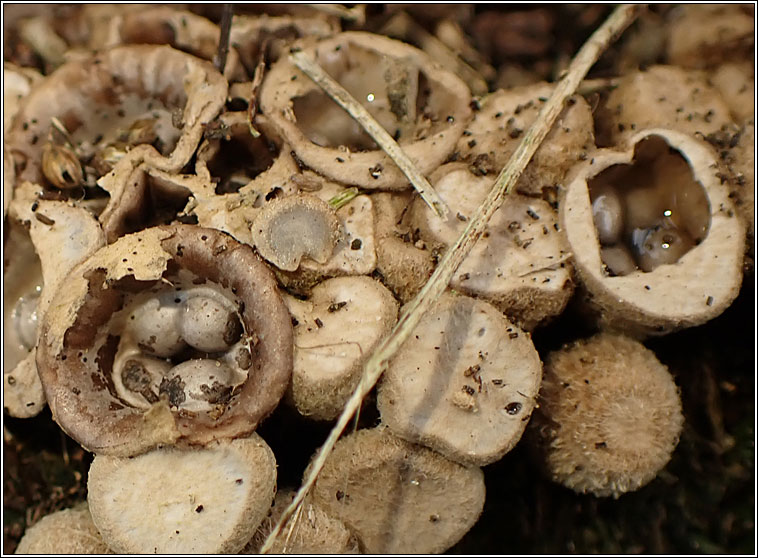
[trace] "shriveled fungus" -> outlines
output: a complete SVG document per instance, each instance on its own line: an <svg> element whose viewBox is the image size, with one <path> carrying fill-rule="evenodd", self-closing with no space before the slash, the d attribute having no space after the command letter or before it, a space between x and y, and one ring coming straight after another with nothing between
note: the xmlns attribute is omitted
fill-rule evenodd
<svg viewBox="0 0 758 558"><path fill-rule="evenodd" d="M391 361L380 383L377 401L382 420L392 432L403 438L426 445L451 459L465 464L486 465L499 459L517 443L535 406L541 375L541 362L528 334L509 322L489 304L468 297L446 294L432 310L423 318L411 337Z"/></svg>
<svg viewBox="0 0 758 558"><path fill-rule="evenodd" d="M295 341L292 393L294 404L302 415L321 420L331 420L337 417L359 381L364 362L396 322L398 307L391 293L377 281L364 276L330 278L314 287L309 298L305 302L289 296L284 299L293 314Z"/></svg>
<svg viewBox="0 0 758 558"><path fill-rule="evenodd" d="M117 47L78 61L66 63L32 91L15 120L8 139L20 179L46 185L42 154L50 143L46 141L55 118L63 126L64 135L72 141L66 152L78 158L85 166L85 184L92 186L95 181L111 194L110 205L120 205L122 192L135 166L146 160L157 168L176 172L189 161L201 138L205 125L218 114L226 99L227 83L211 64L166 46L137 45ZM103 177L112 168L116 169Z"/></svg>
<svg viewBox="0 0 758 558"><path fill-rule="evenodd" d="M476 522L483 508L485 495L484 479L480 468L461 466L424 447L406 442L392 435L386 428L380 427L368 430L360 430L340 440L329 457L313 489L313 500L332 516L340 519L358 536L362 551L371 554L426 554L443 552L457 542Z"/></svg>
<svg viewBox="0 0 758 558"><path fill-rule="evenodd" d="M124 237L97 252L72 271L61 284L41 327L37 364L53 416L65 431L91 452L124 456L133 455L165 443L205 444L214 439L247 435L274 409L289 382L292 366L292 330L289 315L270 272L249 247L218 231L189 225L150 228Z"/></svg>
<svg viewBox="0 0 758 558"><path fill-rule="evenodd" d="M303 43L302 48L359 101L400 144L422 173L429 173L443 162L452 150L470 116L468 87L456 75L434 64L427 55L411 46L382 36L359 32L345 32L312 45ZM346 184L377 189L405 189L409 181L393 162L346 112L336 104L286 58L281 58L268 73L261 90L260 108L305 165L331 179Z"/></svg>
<svg viewBox="0 0 758 558"><path fill-rule="evenodd" d="M744 225L736 214L727 188L722 182L717 159L708 145L687 135L670 130L652 129L631 138L629 151L600 150L592 154L592 158L576 168L561 207L561 224L566 233L578 274L603 324L639 335L658 334L702 323L720 314L737 295L741 283L744 246ZM635 156L643 158L645 164L634 166ZM619 218L622 225L613 224Z"/></svg>
<svg viewBox="0 0 758 558"><path fill-rule="evenodd" d="M617 497L623 493L636 490L651 481L668 462L678 442L683 423L678 389L665 366L643 345L625 336L600 334L550 354L545 364L545 373L540 395L540 404L534 416L532 426L540 455L552 479L578 492Z"/></svg>
<svg viewBox="0 0 758 558"><path fill-rule="evenodd" d="M119 553L156 554L202 554L237 553L250 540L268 511L276 490L276 463L273 453L263 439L255 434L248 438L215 441L200 449L161 448L133 458L96 455L89 470L88 481L88 504L95 525L110 548Z"/></svg>

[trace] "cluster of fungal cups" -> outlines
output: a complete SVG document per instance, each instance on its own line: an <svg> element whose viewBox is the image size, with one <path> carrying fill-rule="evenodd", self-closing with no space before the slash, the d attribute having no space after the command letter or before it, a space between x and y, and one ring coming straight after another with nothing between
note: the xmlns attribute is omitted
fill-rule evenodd
<svg viewBox="0 0 758 558"><path fill-rule="evenodd" d="M554 87L546 82L471 98L481 84L463 64L455 75L409 44L365 32L341 32L336 18L234 16L230 54L223 75L210 63L219 35L216 25L194 13L167 8L106 14L85 5L77 15L80 27L58 39L72 48L48 77L21 74L9 95L20 102L9 126L3 172L13 185L6 215L4 405L14 417L32 416L47 403L61 428L95 456L89 475L87 505L51 515L28 531L18 550L49 552L43 541L70 524L66 549L91 552L198 553L257 552L292 496L294 487L277 487L277 458L256 429L275 410L318 421L335 421L360 380L365 362L396 324L401 307L415 296L464 229ZM448 550L475 524L485 505L484 467L501 459L526 433L549 477L579 492L614 497L647 484L665 466L678 441L683 421L677 387L665 366L637 340L705 322L728 307L740 287L746 230L729 189L738 155L729 168L703 137L716 131L697 128L664 98L654 113L634 111L640 92L656 90L646 82L671 74L676 87L695 89L713 105L686 107L727 123L731 117L710 87L678 69L659 67L624 78L595 115L583 96L573 96L516 186L441 296L388 364L374 396L381 424L345 434L329 457L296 523L272 548L283 553L430 553ZM445 221L417 195L393 160L286 55L291 50L307 54L346 88L395 139L451 210ZM602 333L541 358L530 333L560 314L575 293ZM696 102L684 90L674 89L674 105ZM107 32L94 34L84 22L102 22Z"/></svg>

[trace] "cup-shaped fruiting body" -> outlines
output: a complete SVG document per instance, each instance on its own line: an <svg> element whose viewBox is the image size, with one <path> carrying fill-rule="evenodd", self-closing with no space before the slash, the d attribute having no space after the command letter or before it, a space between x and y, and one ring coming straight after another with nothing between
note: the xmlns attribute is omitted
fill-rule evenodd
<svg viewBox="0 0 758 558"><path fill-rule="evenodd" d="M746 224L746 267L752 267L752 262L754 258L755 216L755 128L754 121L751 117L739 131L732 135L725 134L726 143L714 142L715 146L720 149L720 156L729 168L731 176L730 197L734 204L736 210Z"/></svg>
<svg viewBox="0 0 758 558"><path fill-rule="evenodd" d="M445 294L433 309L428 312L390 363L379 385L377 404L384 424L401 437L427 446L454 460L465 464L486 465L499 459L518 442L534 409L541 379L541 362L528 334L509 322L493 307L485 302L459 295Z"/></svg>
<svg viewBox="0 0 758 558"><path fill-rule="evenodd" d="M317 283L325 278L339 276L370 275L376 267L375 230L372 201L370 196L361 194L354 188L346 188L336 183L324 179L310 171L291 177L302 191L326 204L336 216L339 230L331 255L323 262L310 258L302 259L296 271L277 270L277 279L290 290L299 294L305 294Z"/></svg>
<svg viewBox="0 0 758 558"><path fill-rule="evenodd" d="M348 90L397 141L423 175L429 173L442 163L452 151L470 117L468 88L457 76L436 64L423 52L399 41L363 32L346 32L309 46L303 43L303 51L321 65L327 73ZM286 58L281 58L268 73L261 90L260 106L263 112L305 165L325 176L340 183L375 189L404 189L409 185L405 175L348 114Z"/></svg>
<svg viewBox="0 0 758 558"><path fill-rule="evenodd" d="M551 353L546 360L539 404L531 425L542 462L553 480L581 493L589 492L597 496L615 496L638 489L652 480L668 462L678 442L683 423L679 391L666 367L643 345L625 336L602 333Z"/></svg>
<svg viewBox="0 0 758 558"><path fill-rule="evenodd" d="M251 228L253 242L260 255L279 269L287 271L297 271L303 258L309 258L320 263L325 263L332 254L340 234L339 221L333 209L325 202L309 194L299 194L274 201L266 206L256 218Z"/></svg>
<svg viewBox="0 0 758 558"><path fill-rule="evenodd" d="M477 467L464 467L427 448L401 440L382 427L357 431L337 442L314 486L312 493L314 501L332 516L340 519L358 536L362 552L373 554L423 554L440 553L451 547L476 523L484 505L485 489L482 471Z"/></svg>
<svg viewBox="0 0 758 558"><path fill-rule="evenodd" d="M631 139L628 151L600 150L575 169L561 204L561 226L566 233L578 275L589 295L588 299L597 310L602 324L638 335L658 334L703 323L721 313L738 294L742 278L742 265L745 239L744 226L734 210L715 155L708 145L688 135L670 130L652 129L640 133ZM613 244L602 244L596 223L607 229L607 220L620 219L627 221L623 228L632 233ZM603 214L610 205L594 206L602 192L625 198L623 214ZM645 164L635 166L635 157L640 157ZM623 249L609 255L608 247Z"/></svg>
<svg viewBox="0 0 758 558"><path fill-rule="evenodd" d="M414 235L409 222L410 213L408 209L412 202L412 194L408 192L378 192L371 195L374 212L374 220L376 232L376 267L383 281L398 298L403 303L407 302L417 294L434 271L434 261L431 251L425 249L425 243L418 239L414 242Z"/></svg>
<svg viewBox="0 0 758 558"><path fill-rule="evenodd" d="M219 27L206 18L186 10L164 6L135 10L125 10L110 17L103 33L91 36L99 45L90 41L89 47L99 50L119 45L134 44L152 44L167 45L209 61L217 54L220 35ZM229 79L242 79L245 73L240 65L236 50L232 48L228 51L224 75Z"/></svg>
<svg viewBox="0 0 758 558"><path fill-rule="evenodd" d="M496 177L520 144L524 134L534 122L545 103L552 93L554 86L545 82L506 90L497 90L479 101L480 107L458 141L456 148L456 161L465 161L477 176ZM536 152L516 184L517 191L526 194L540 195L551 201L555 201L554 189L563 182L565 174L594 147L593 121L591 108L582 97L576 96L569 99L563 112Z"/></svg>
<svg viewBox="0 0 758 558"><path fill-rule="evenodd" d="M340 31L339 25L336 21L321 17L316 14L303 15L299 17L290 15L274 16L263 14L258 16L240 15L234 16L230 32L230 43L238 53L240 61L251 77L254 73L255 69L261 59L273 62L279 59L283 54L287 55L290 44L295 40L303 37L317 38L323 38L336 34Z"/></svg>
<svg viewBox="0 0 758 558"><path fill-rule="evenodd" d="M719 131L725 125L732 123L730 112L717 90L709 84L703 72L691 71L674 66L654 66L643 71L631 72L622 77L615 88L610 92L606 101L596 112L596 125L599 140L604 144L623 144L624 140L646 129L655 128L666 128L694 135L706 136Z"/></svg>
<svg viewBox="0 0 758 558"><path fill-rule="evenodd" d="M253 535L268 511L276 490L276 461L270 448L256 433L247 438L216 441L200 449L161 448L133 458L96 455L90 467L88 478L88 505L95 525L110 548L119 553L156 554L204 554L235 553L242 549Z"/></svg>
<svg viewBox="0 0 758 558"><path fill-rule="evenodd" d="M251 248L218 231L187 225L151 228L122 238L98 251L78 266L61 283L41 326L36 362L53 416L66 432L88 450L106 454L135 455L158 445L171 443L204 444L218 438L230 438L249 434L274 409L288 385L292 368L292 325L271 273ZM180 335L182 343L166 342ZM200 297L200 304L193 304L194 297Z"/></svg>
<svg viewBox="0 0 758 558"><path fill-rule="evenodd" d="M667 28L667 43L666 54L668 63L689 68L708 68L723 62L735 60L752 60L754 56L755 21L753 11L748 6L722 4L718 5L685 5L675 7L669 16Z"/></svg>
<svg viewBox="0 0 758 558"><path fill-rule="evenodd" d="M289 296L285 298L293 317L295 346L292 385L292 399L299 413L320 420L333 420L339 415L349 397L359 382L363 365L374 349L394 325L397 319L398 305L391 293L376 280L364 276L350 276L329 279L315 286L305 302Z"/></svg>
<svg viewBox="0 0 758 558"><path fill-rule="evenodd" d="M355 535L349 531L343 522L329 515L309 497L304 503L299 522L293 529L292 535L288 537L286 529L274 542L269 552L273 554L303 554L312 555L359 554L360 550ZM296 489L278 489L272 506L267 517L263 521L252 539L241 553L246 554L257 554L286 508L296 496Z"/></svg>
<svg viewBox="0 0 758 558"><path fill-rule="evenodd" d="M5 250L3 363L4 405L12 416L21 417L34 416L43 409L45 400L35 363L38 325L42 320L56 287L68 271L105 243L104 235L98 223L87 210L58 201L38 199L39 189L30 183L24 183L15 191L15 199L10 203Z"/></svg>
<svg viewBox="0 0 758 558"><path fill-rule="evenodd" d="M557 214L549 204L542 200L515 194L508 197L489 221L487 229L460 266L451 282L451 287L467 294L484 298L495 305L520 326L530 330L543 321L561 313L573 291L568 245L564 234L558 226ZM454 163L442 167L432 175L432 181L441 198L454 210L447 221L440 220L427 206L417 200L412 207L412 226L433 248L446 249L454 244L492 188L495 176L475 176L465 164Z"/></svg>
<svg viewBox="0 0 758 558"><path fill-rule="evenodd" d="M113 552L104 541L92 520L88 506L85 501L70 508L54 512L43 517L36 523L27 529L15 550L15 554L41 554L45 555L66 554L80 555L97 554L112 554Z"/></svg>
<svg viewBox="0 0 758 558"><path fill-rule="evenodd" d="M85 59L64 64L31 92L17 116L8 138L20 179L46 185L42 156L55 118L63 126L71 144L67 147L84 164L88 179L97 179L114 166L125 165L130 172L141 160L149 160L153 166L166 170L177 171L188 162L199 143L205 125L216 116L225 103L227 83L210 63L167 46L138 45L117 47ZM111 177L99 184L113 195L115 177Z"/></svg>

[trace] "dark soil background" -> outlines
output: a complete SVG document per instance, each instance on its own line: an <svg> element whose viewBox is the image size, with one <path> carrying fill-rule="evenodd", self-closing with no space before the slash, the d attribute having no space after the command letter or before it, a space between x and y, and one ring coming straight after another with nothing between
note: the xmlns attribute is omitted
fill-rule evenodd
<svg viewBox="0 0 758 558"><path fill-rule="evenodd" d="M752 272L745 277L741 294L725 313L705 325L645 342L670 369L682 394L686 426L670 464L648 486L614 500L576 494L546 479L530 457L527 443L522 443L498 462L484 468L488 496L479 523L448 553L483 554L647 553L664 554L716 553L755 554L755 369L756 365L755 278ZM35 418L21 420L4 415L3 468L3 553L12 553L26 528L47 514L70 506L86 497L86 476L92 457L61 431L47 409ZM409 6L409 12L431 30L441 11L455 15L494 67L513 62L550 79L612 10L612 5L491 5L471 7L456 5ZM279 486L297 486L308 458L329 432L330 425L307 422L280 406L259 430L279 458ZM534 332L533 340L542 357L568 341L594 333L572 306L552 324ZM589 77L611 76L618 47L610 47ZM366 27L379 26L397 6L370 5ZM192 9L218 21L220 5L194 5ZM360 421L369 426L376 420L376 411L368 400ZM273 11L260 5L239 5L236 11ZM303 442L297 448L288 441L294 436ZM654 12L663 13L668 7L652 6Z"/></svg>

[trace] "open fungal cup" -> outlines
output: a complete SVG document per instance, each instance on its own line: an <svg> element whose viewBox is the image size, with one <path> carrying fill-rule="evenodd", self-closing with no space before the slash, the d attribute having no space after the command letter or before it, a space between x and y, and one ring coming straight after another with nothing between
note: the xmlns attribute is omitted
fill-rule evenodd
<svg viewBox="0 0 758 558"><path fill-rule="evenodd" d="M392 435L385 427L356 431L337 442L314 486L312 493L313 500L330 515L340 519L358 536L362 552L372 554L427 554L443 552L460 540L476 522L483 508L485 496L484 478L481 469L459 465L424 447L406 442Z"/></svg>
<svg viewBox="0 0 758 558"><path fill-rule="evenodd" d="M738 294L742 279L742 265L745 240L744 224L736 214L713 151L703 142L682 133L664 129L650 129L631 137L628 151L600 150L574 170L561 205L561 222L573 254L574 265L594 307L599 311L601 323L614 328L624 328L638 335L658 334L703 323L721 313Z"/></svg>
<svg viewBox="0 0 758 558"><path fill-rule="evenodd" d="M470 94L465 83L452 73L435 64L427 55L411 46L382 36L359 32L345 32L311 45L303 42L302 49L358 100L399 144L423 174L429 173L442 163L452 151L470 117ZM330 179L346 184L375 189L405 189L409 180L351 117L284 56L269 70L261 90L261 110L305 165Z"/></svg>
<svg viewBox="0 0 758 558"><path fill-rule="evenodd" d="M287 295L285 300L293 317L295 339L294 366L291 392L294 403L300 414L319 420L332 420L337 418L360 380L363 365L378 344L394 325L397 319L398 305L390 292L379 282L364 276L330 278L314 287L308 299L303 301Z"/></svg>
<svg viewBox="0 0 758 558"><path fill-rule="evenodd" d="M122 554L214 554L239 552L251 538L268 511L276 490L276 463L272 450L256 433L248 438L216 441L201 449L160 448L133 458L96 455L89 470L87 487L89 508L95 525L110 548Z"/></svg>
<svg viewBox="0 0 758 558"><path fill-rule="evenodd" d="M217 115L226 101L227 83L211 64L167 46L138 45L117 47L84 59L64 64L31 93L15 120L8 139L17 169L18 179L68 189L94 185L94 180L111 194L110 205L120 204L122 184L140 162L145 161L162 170L177 171L189 161L198 145L205 125ZM51 130L55 118L65 130ZM61 134L67 142L60 142Z"/></svg>
<svg viewBox="0 0 758 558"><path fill-rule="evenodd" d="M683 423L678 389L666 367L643 345L625 336L603 333L551 353L545 364L545 373L540 395L540 403L531 425L541 460L553 480L581 493L589 492L597 496L617 496L637 489L651 481L668 462L678 442Z"/></svg>
<svg viewBox="0 0 758 558"><path fill-rule="evenodd" d="M4 406L13 417L32 417L43 409L45 399L35 363L38 325L42 320L58 284L74 266L105 244L105 237L95 218L85 209L59 201L38 199L40 188L27 182L16 188L15 197L9 208L5 249L3 364Z"/></svg>
<svg viewBox="0 0 758 558"><path fill-rule="evenodd" d="M450 284L453 288L469 295L483 298L495 305L520 326L530 330L541 322L562 312L573 291L569 251L565 236L558 226L558 218L552 207L543 200L516 194L508 196L489 221L487 229L458 269ZM417 198L412 205L411 225L433 249L445 250L454 244L492 188L496 177L474 175L463 163L452 163L439 168L432 176L432 181L441 198L454 209L447 221L440 220L421 199Z"/></svg>
<svg viewBox="0 0 758 558"><path fill-rule="evenodd" d="M528 334L509 322L493 307L485 302L462 296L445 294L434 308L424 316L412 335L391 361L379 385L377 404L383 422L398 436L427 446L451 459L465 464L486 465L499 459L519 441L534 408L541 378L541 362Z"/></svg>
<svg viewBox="0 0 758 558"><path fill-rule="evenodd" d="M288 385L292 368L292 325L272 275L249 247L216 230L187 225L151 228L125 237L93 254L67 276L60 286L41 327L37 366L54 418L68 434L91 452L124 456L135 455L162 444L206 444L217 438L231 438L249 434L274 409Z"/></svg>
<svg viewBox="0 0 758 558"><path fill-rule="evenodd" d="M325 202L309 194L299 194L274 201L266 206L256 218L252 226L252 237L254 244L261 256L279 269L286 271L297 271L303 258L309 258L319 263L325 263L332 254L340 235L339 221L333 209Z"/></svg>

